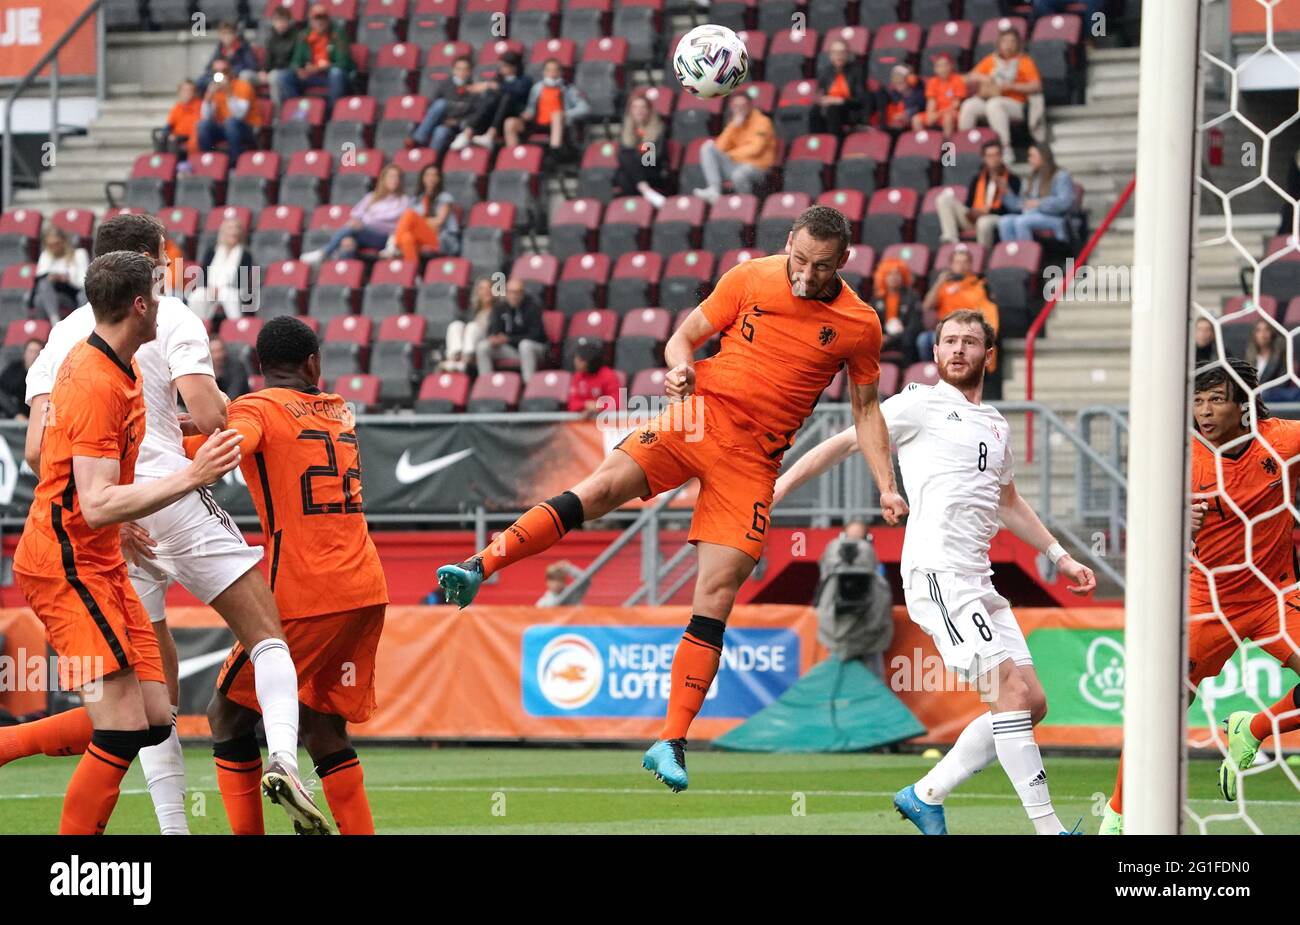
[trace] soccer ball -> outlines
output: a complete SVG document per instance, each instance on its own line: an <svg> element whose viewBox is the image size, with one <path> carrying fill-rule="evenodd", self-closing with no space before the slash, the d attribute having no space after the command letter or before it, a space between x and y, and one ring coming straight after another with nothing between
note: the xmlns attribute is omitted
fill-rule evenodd
<svg viewBox="0 0 1300 925"><path fill-rule="evenodd" d="M686 91L701 98L713 98L728 95L748 79L749 57L745 44L735 32L724 26L707 24L693 28L679 42L674 53L673 64L675 75Z"/></svg>

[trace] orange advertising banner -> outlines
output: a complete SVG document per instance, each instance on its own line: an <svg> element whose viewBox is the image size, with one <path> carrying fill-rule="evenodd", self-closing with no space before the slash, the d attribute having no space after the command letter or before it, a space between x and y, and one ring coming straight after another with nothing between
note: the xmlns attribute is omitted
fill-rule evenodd
<svg viewBox="0 0 1300 925"><path fill-rule="evenodd" d="M90 4L88 0L0 0L0 80L22 78L53 46ZM95 20L92 15L58 54L60 77L91 76L96 72ZM47 67L41 76L49 76Z"/></svg>
<svg viewBox="0 0 1300 925"><path fill-rule="evenodd" d="M1233 34L1254 33L1265 33L1267 29L1268 5L1257 0L1231 0L1231 30ZM1300 31L1300 4L1290 0L1271 3L1274 35L1279 35L1285 32Z"/></svg>

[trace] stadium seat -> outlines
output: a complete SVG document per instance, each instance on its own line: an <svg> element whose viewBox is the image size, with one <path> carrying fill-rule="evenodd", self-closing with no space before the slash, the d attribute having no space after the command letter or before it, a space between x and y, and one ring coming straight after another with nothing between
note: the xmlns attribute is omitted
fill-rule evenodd
<svg viewBox="0 0 1300 925"><path fill-rule="evenodd" d="M468 43L456 41L443 41L432 45L427 53L418 89L419 93L428 98L433 98L433 92L437 84L450 76L454 62L458 57L467 57L473 60L473 49Z"/></svg>
<svg viewBox="0 0 1300 925"><path fill-rule="evenodd" d="M178 247L186 258L193 260L201 255L196 254L199 223L199 210L195 208L173 207L161 211L158 216L166 232L167 239Z"/></svg>
<svg viewBox="0 0 1300 925"><path fill-rule="evenodd" d="M367 372L373 328L372 319L353 315L331 317L327 325L321 348L321 375L329 381L342 376Z"/></svg>
<svg viewBox="0 0 1300 925"><path fill-rule="evenodd" d="M921 75L926 78L934 75L934 59L941 53L949 55L952 59L957 73L966 73L973 64L971 59L975 36L975 27L972 22L963 20L950 20L933 23L928 29L921 66Z"/></svg>
<svg viewBox="0 0 1300 925"><path fill-rule="evenodd" d="M194 255L201 261L209 249L215 248L220 227L226 221L232 219L238 221L246 236L253 227L252 212L249 208L240 206L226 206L208 211L199 237Z"/></svg>
<svg viewBox="0 0 1300 925"><path fill-rule="evenodd" d="M564 332L569 317L560 311L543 311L543 326L548 348L546 362L549 366L558 364L560 356Z"/></svg>
<svg viewBox="0 0 1300 925"><path fill-rule="evenodd" d="M573 369L573 356L579 344L597 341L604 345L608 353L612 353L612 348L618 327L619 316L614 311L593 309L575 314L570 318L564 341L562 364L565 369Z"/></svg>
<svg viewBox="0 0 1300 925"><path fill-rule="evenodd" d="M845 266L841 268L840 274L854 289L863 299L870 299L872 286L871 281L875 266L875 251L869 246L858 244L850 246Z"/></svg>
<svg viewBox="0 0 1300 925"><path fill-rule="evenodd" d="M338 316L354 314L359 307L362 282L365 266L360 259L333 259L324 261L320 266L317 279L308 299L308 313L325 323Z"/></svg>
<svg viewBox="0 0 1300 925"><path fill-rule="evenodd" d="M1270 239L1267 246L1267 254L1259 272L1259 290L1261 294L1270 296L1280 302L1285 303L1300 290L1300 243L1286 236L1278 235Z"/></svg>
<svg viewBox="0 0 1300 925"><path fill-rule="evenodd" d="M379 48L370 73L367 89L368 94L385 105L389 99L411 95L416 88L416 80L421 64L421 47L411 42L398 42Z"/></svg>
<svg viewBox="0 0 1300 925"><path fill-rule="evenodd" d="M952 0L911 0L910 21L928 29L933 26L950 20L953 10Z"/></svg>
<svg viewBox="0 0 1300 925"><path fill-rule="evenodd" d="M721 256L716 266L716 272L715 281L721 277L732 268L751 259L765 256L765 252L757 248L746 248L726 251Z"/></svg>
<svg viewBox="0 0 1300 925"><path fill-rule="evenodd" d="M524 64L525 73L536 81L541 79L546 61L553 58L559 62L565 80L572 81L575 62L578 56L576 43L572 39L555 37L532 43Z"/></svg>
<svg viewBox="0 0 1300 925"><path fill-rule="evenodd" d="M297 206L309 214L327 198L333 166L331 155L323 150L297 151L292 155L285 173L281 178L277 201L281 204Z"/></svg>
<svg viewBox="0 0 1300 925"><path fill-rule="evenodd" d="M559 35L571 40L579 47L583 47L590 40L611 34L612 17L611 13L612 7L611 0L568 0L563 6Z"/></svg>
<svg viewBox="0 0 1300 925"><path fill-rule="evenodd" d="M892 68L900 64L908 65L915 71L919 63L919 55L923 34L921 26L914 23L896 22L891 24L883 25L876 31L868 61L868 78L879 81L882 86L888 84Z"/></svg>
<svg viewBox="0 0 1300 925"><path fill-rule="evenodd" d="M679 195L667 198L663 207L659 209L653 220L651 240L651 249L663 254L692 249L701 246L700 230L705 224L706 203L695 196Z"/></svg>
<svg viewBox="0 0 1300 925"><path fill-rule="evenodd" d="M1023 43L1027 38L1027 22L1022 16L1002 16L1000 17L983 20L977 35L975 51L972 61L975 65L984 58L995 51L998 35L1007 29L1014 29L1020 36Z"/></svg>
<svg viewBox="0 0 1300 925"><path fill-rule="evenodd" d="M843 213L850 223L852 239L857 240L860 236L861 224L865 214L866 200L862 193L856 190L835 189L824 192L815 199L814 204L830 206Z"/></svg>
<svg viewBox="0 0 1300 925"><path fill-rule="evenodd" d="M465 313L471 284L471 265L467 260L457 257L440 257L429 261L426 265L423 278L417 290L415 306L415 312L429 323L426 334L430 343L440 343L445 340L447 325Z"/></svg>
<svg viewBox="0 0 1300 925"><path fill-rule="evenodd" d="M664 27L663 16L663 0L617 0L610 34L629 38L628 59L630 64L647 65L658 60L659 51L658 43Z"/></svg>
<svg viewBox="0 0 1300 925"><path fill-rule="evenodd" d="M935 253L933 265L929 272L926 288L934 283L939 273L948 267L954 250L959 247L964 247L971 257L971 271L979 276L985 273L988 257L984 247L974 242L962 242L958 243L944 243L940 245Z"/></svg>
<svg viewBox="0 0 1300 925"><path fill-rule="evenodd" d="M1289 330L1293 330L1300 327L1300 296L1296 296L1287 303L1285 311L1281 320L1283 326Z"/></svg>
<svg viewBox="0 0 1300 925"><path fill-rule="evenodd" d="M885 170L889 159L892 140L886 132L873 128L852 133L844 139L835 171L835 186L839 188L860 190L868 198L879 188L885 185Z"/></svg>
<svg viewBox="0 0 1300 925"><path fill-rule="evenodd" d="M503 147L498 151L493 169L488 177L487 198L494 201L511 203L515 206L517 226L522 229L532 228L543 211L541 206L543 149L539 145L527 144Z"/></svg>
<svg viewBox="0 0 1300 925"><path fill-rule="evenodd" d="M518 227L515 206L508 202L492 202L479 202L470 212L468 224L462 233L461 256L469 260L474 268L475 276L499 271L513 259L514 228Z"/></svg>
<svg viewBox="0 0 1300 925"><path fill-rule="evenodd" d="M891 397L898 392L900 385L901 371L899 366L891 362L883 362L880 367L880 377L878 383L878 389L881 400Z"/></svg>
<svg viewBox="0 0 1300 925"><path fill-rule="evenodd" d="M989 127L980 127L956 133L951 139L952 145L952 157L946 158L942 170L942 184L947 185L958 185L965 187L974 179L982 167L982 149L989 141L998 141L998 136Z"/></svg>
<svg viewBox="0 0 1300 925"><path fill-rule="evenodd" d="M640 306L657 305L659 279L662 273L663 259L655 250L641 252L632 252L621 255L616 262L610 278L606 300L606 306L620 313Z"/></svg>
<svg viewBox="0 0 1300 925"><path fill-rule="evenodd" d="M890 244L912 239L919 198L917 191L910 189L887 188L878 190L870 197L867 214L863 222L862 243L868 244L880 252Z"/></svg>
<svg viewBox="0 0 1300 925"><path fill-rule="evenodd" d="M642 97L648 100L654 110L666 123L671 124L672 117L679 96L665 87L641 87L632 92L631 97Z"/></svg>
<svg viewBox="0 0 1300 925"><path fill-rule="evenodd" d="M30 340L36 340L43 344L48 340L51 324L47 319L18 319L10 321L6 324L3 346L0 350L0 368L6 367L14 360L21 359L26 345Z"/></svg>
<svg viewBox="0 0 1300 925"><path fill-rule="evenodd" d="M474 70L475 80L491 80L496 79L498 68L498 62L505 53L511 51L523 58L525 49L522 43L513 39L498 39L480 48Z"/></svg>
<svg viewBox="0 0 1300 925"><path fill-rule="evenodd" d="M710 23L723 26L737 32L752 28L755 21L754 13L756 6L755 0L712 0L708 8L708 15Z"/></svg>
<svg viewBox="0 0 1300 925"><path fill-rule="evenodd" d="M815 81L807 79L800 79L788 83L783 86L773 119L777 137L789 142L813 131L814 121L817 113L816 104L820 96L820 92Z"/></svg>
<svg viewBox="0 0 1300 925"><path fill-rule="evenodd" d="M705 251L716 252L753 245L755 225L758 212L758 200L753 194L731 194L720 197L710 209L708 221L705 225L701 246Z"/></svg>
<svg viewBox="0 0 1300 925"><path fill-rule="evenodd" d="M577 175L577 198L594 200L601 204L606 204L615 196L614 183L618 167L618 146L614 141L605 140L591 142L584 151Z"/></svg>
<svg viewBox="0 0 1300 925"><path fill-rule="evenodd" d="M385 103L382 118L375 132L374 141L375 148L388 156L392 156L401 151L428 107L428 100L423 96L410 94L389 97Z"/></svg>
<svg viewBox="0 0 1300 925"><path fill-rule="evenodd" d="M255 316L246 315L233 319L222 319L219 330L221 339L226 345L228 354L251 366L254 357L257 337L263 325L263 318Z"/></svg>
<svg viewBox="0 0 1300 925"><path fill-rule="evenodd" d="M755 4L757 12L753 28L759 33L770 35L781 29L788 29L794 21L793 17L796 12L804 12L805 0L763 0Z"/></svg>
<svg viewBox="0 0 1300 925"><path fill-rule="evenodd" d="M782 166L783 190L789 192L802 192L814 197L819 196L831 184L839 139L830 134L801 135L795 139Z"/></svg>
<svg viewBox="0 0 1300 925"><path fill-rule="evenodd" d="M144 31L147 27L147 21L146 10L138 0L105 0L99 10L104 15L105 28L110 31Z"/></svg>
<svg viewBox="0 0 1300 925"><path fill-rule="evenodd" d="M559 260L553 254L528 254L516 258L510 272L510 279L517 279L523 281L527 294L537 299L545 311L554 307L555 288L559 273L560 265Z"/></svg>
<svg viewBox="0 0 1300 925"><path fill-rule="evenodd" d="M237 163L225 197L225 204L248 207L256 212L270 204L278 201L278 187L281 164L281 157L273 151L244 151Z"/></svg>
<svg viewBox="0 0 1300 925"><path fill-rule="evenodd" d="M818 403L826 402L831 403L843 402L844 397L846 378L845 368L841 366L833 376L831 380L822 392L818 399Z"/></svg>
<svg viewBox="0 0 1300 925"><path fill-rule="evenodd" d="M302 241L303 252L322 249L337 230L346 224L350 216L350 206L333 204L319 206L313 211Z"/></svg>
<svg viewBox="0 0 1300 925"><path fill-rule="evenodd" d="M121 204L151 212L157 212L171 203L174 194L177 160L175 154L148 153L137 156L130 175L126 183Z"/></svg>
<svg viewBox="0 0 1300 925"><path fill-rule="evenodd" d="M409 196L417 196L419 192L419 177L426 168L437 163L437 152L430 148L413 148L397 151L388 162L399 168L403 181L403 192ZM379 151L373 153L382 160L383 153ZM457 206L462 205L457 198Z"/></svg>
<svg viewBox="0 0 1300 925"><path fill-rule="evenodd" d="M628 55L628 42L626 38L604 36L589 41L584 48L582 56L576 65L574 81L579 87L583 87L592 110L587 117L594 121L610 121L622 116L620 104L625 80L624 70Z"/></svg>
<svg viewBox="0 0 1300 925"><path fill-rule="evenodd" d="M472 145L458 151L448 152L442 162L444 188L455 197L456 201L465 207L469 207L483 200L487 194L490 153L484 148Z"/></svg>
<svg viewBox="0 0 1300 925"><path fill-rule="evenodd" d="M771 195L764 201L756 227L756 247L768 254L784 253L791 227L796 218L811 205L811 197L805 192L785 192Z"/></svg>
<svg viewBox="0 0 1300 925"><path fill-rule="evenodd" d="M671 136L675 141L688 146L697 139L701 139L715 137L720 131L724 102L723 98L704 99L690 94L683 91L677 98L670 125Z"/></svg>
<svg viewBox="0 0 1300 925"><path fill-rule="evenodd" d="M611 264L610 256L602 253L587 253L568 257L564 262L556 290L556 310L567 316L604 305Z"/></svg>
<svg viewBox="0 0 1300 925"><path fill-rule="evenodd" d="M95 225L95 213L89 209L69 208L56 211L50 217L51 224L68 235L72 246L85 248L89 253L92 249Z"/></svg>
<svg viewBox="0 0 1300 925"><path fill-rule="evenodd" d="M0 323L8 324L15 320L24 320L28 318L28 307L36 277L36 263L16 263L6 267L0 275Z"/></svg>
<svg viewBox="0 0 1300 925"><path fill-rule="evenodd" d="M605 211L604 218L598 232L600 251L615 258L625 253L647 249L649 245L651 220L654 212L653 207L641 196L623 196L611 201Z"/></svg>
<svg viewBox="0 0 1300 925"><path fill-rule="evenodd" d="M889 185L893 187L903 187L912 189L922 195L939 180L940 158L943 150L944 136L940 131L923 130L916 132L904 132L898 137L890 162Z"/></svg>
<svg viewBox="0 0 1300 925"><path fill-rule="evenodd" d="M1011 241L997 244L989 260L987 278L989 297L997 304L1000 322L999 335L1004 338L1023 337L1043 302L1040 272L1042 264L1042 246L1035 241Z"/></svg>
<svg viewBox="0 0 1300 925"><path fill-rule="evenodd" d="M377 55L383 49L401 41L404 37L408 13L408 0L366 0L355 34L358 43Z"/></svg>
<svg viewBox="0 0 1300 925"><path fill-rule="evenodd" d="M188 170L178 173L173 205L201 210L209 209L226 202L226 189L229 160L226 153L220 151L201 152L187 160Z"/></svg>
<svg viewBox="0 0 1300 925"><path fill-rule="evenodd" d="M288 260L277 263L263 264L264 274L259 296L259 313L264 317L285 314L301 314L306 305L307 294L310 287L310 266L298 261Z"/></svg>
<svg viewBox="0 0 1300 925"><path fill-rule="evenodd" d="M1278 302L1270 295L1261 295L1257 300L1248 295L1237 295L1223 301L1221 317L1231 320L1231 316L1240 314L1254 324L1260 314L1274 320L1278 320Z"/></svg>
<svg viewBox="0 0 1300 925"><path fill-rule="evenodd" d="M376 318L382 318L412 310L418 267L418 263L397 259L376 261L373 267L362 297L362 314Z"/></svg>
<svg viewBox="0 0 1300 925"><path fill-rule="evenodd" d="M326 112L326 101L319 97L301 97L282 101L279 116L273 127L272 148L283 157L292 156L295 152L321 148L321 138Z"/></svg>
<svg viewBox="0 0 1300 925"><path fill-rule="evenodd" d="M332 391L347 401L352 403L359 413L367 413L380 410L380 379L375 375L357 374L341 377L334 381Z"/></svg>
<svg viewBox="0 0 1300 925"><path fill-rule="evenodd" d="M663 368L640 370L632 379L628 393L631 398L639 397L660 398L664 395L664 382L668 370Z"/></svg>
<svg viewBox="0 0 1300 925"><path fill-rule="evenodd" d="M658 304L669 310L694 309L710 292L714 271L715 258L710 249L680 252L671 255L665 268L660 284Z"/></svg>
<svg viewBox="0 0 1300 925"><path fill-rule="evenodd" d="M469 394L466 410L471 413L501 413L515 410L519 404L522 385L520 373L512 371L495 371L491 373L478 376Z"/></svg>
<svg viewBox="0 0 1300 925"><path fill-rule="evenodd" d="M625 314L615 346L615 367L632 376L645 369L658 368L663 366L663 348L671 334L672 316L670 312L662 308L640 308Z"/></svg>
<svg viewBox="0 0 1300 925"><path fill-rule="evenodd" d="M920 361L909 365L905 371L901 388L915 382L924 385L934 385L940 381L939 371L936 363L932 361Z"/></svg>
<svg viewBox="0 0 1300 925"><path fill-rule="evenodd" d="M936 186L926 191L916 226L915 241L936 249L940 243L941 227L937 211L937 199L945 189L951 189L958 201L964 202L967 194L967 187L955 185L951 186Z"/></svg>
<svg viewBox="0 0 1300 925"><path fill-rule="evenodd" d="M1026 49L1038 68L1047 105L1067 105L1080 101L1078 95L1086 81L1086 58L1082 55L1081 40L1083 26L1081 18L1073 14L1054 14L1040 17L1036 20Z"/></svg>
<svg viewBox="0 0 1300 925"><path fill-rule="evenodd" d="M377 116L378 107L374 98L367 96L344 96L335 103L330 118L325 127L322 145L326 150L346 150L345 145L354 150L369 149L373 138L373 129Z"/></svg>
<svg viewBox="0 0 1300 925"><path fill-rule="evenodd" d="M525 387L517 409L523 412L553 412L562 411L567 408L567 400L570 382L570 373L563 370L539 370L529 381Z"/></svg>
<svg viewBox="0 0 1300 925"><path fill-rule="evenodd" d="M422 342L424 319L415 315L397 315L387 317L374 348L371 369L380 378L380 401L386 407L409 406L415 394L415 386L423 370L423 355ZM404 322L409 334L401 330Z"/></svg>
<svg viewBox="0 0 1300 925"><path fill-rule="evenodd" d="M470 379L465 373L453 372L441 372L427 375L422 382L414 407L415 411L421 413L450 413L464 411L470 389Z"/></svg>
<svg viewBox="0 0 1300 925"><path fill-rule="evenodd" d="M458 38L478 48L483 48L502 35L501 26L505 26L510 6L509 0L462 0Z"/></svg>
<svg viewBox="0 0 1300 925"><path fill-rule="evenodd" d="M458 0L416 0L413 11L408 23L406 41L421 47L430 47L453 40L458 29L459 17L458 11L459 7Z"/></svg>
<svg viewBox="0 0 1300 925"><path fill-rule="evenodd" d="M764 65L764 81L780 86L813 77L813 64L817 51L819 34L817 29L796 29L788 28L779 31L772 36L766 50ZM819 26L832 25L821 20L811 18L810 22Z"/></svg>
<svg viewBox="0 0 1300 925"><path fill-rule="evenodd" d="M598 242L597 234L602 210L600 202L593 198L563 199L557 202L552 213L548 226L550 252L558 259L563 261L574 255L594 251Z"/></svg>
<svg viewBox="0 0 1300 925"><path fill-rule="evenodd" d="M926 288L925 281L930 270L931 260L931 249L922 244L906 242L889 245L881 254L881 260L897 259L906 264L919 291L924 292Z"/></svg>

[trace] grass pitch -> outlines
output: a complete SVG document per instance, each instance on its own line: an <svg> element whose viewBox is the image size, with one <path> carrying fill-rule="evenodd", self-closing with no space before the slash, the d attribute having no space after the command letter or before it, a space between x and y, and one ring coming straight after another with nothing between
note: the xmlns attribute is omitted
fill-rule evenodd
<svg viewBox="0 0 1300 925"><path fill-rule="evenodd" d="M378 831L382 834L854 834L911 835L917 832L891 809L892 793L915 780L934 762L917 755L760 755L702 751L688 752L691 789L675 796L640 768L640 751L611 749L457 748L366 747L359 750ZM0 767L0 834L50 834L57 831L62 795L78 759L39 757ZM990 766L946 801L951 834L1029 834L1031 830L1012 788L999 768ZM1094 835L1115 775L1115 759L1048 757L1046 764L1057 814L1069 826L1082 815L1084 832ZM1246 814L1266 834L1300 834L1300 793L1282 768L1274 767L1245 779ZM198 835L229 833L208 748L186 748L191 830ZM1189 768L1190 809L1208 822L1211 834L1246 834L1250 829L1237 806L1217 798L1217 762L1197 760ZM156 822L137 761L128 776L107 834L157 834ZM267 832L289 834L291 829L280 809L266 804Z"/></svg>

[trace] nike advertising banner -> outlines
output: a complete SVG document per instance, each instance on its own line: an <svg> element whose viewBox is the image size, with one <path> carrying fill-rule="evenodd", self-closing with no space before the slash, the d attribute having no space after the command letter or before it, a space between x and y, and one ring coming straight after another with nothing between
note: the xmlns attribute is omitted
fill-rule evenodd
<svg viewBox="0 0 1300 925"><path fill-rule="evenodd" d="M481 505L489 511L524 511L538 501L564 491L594 470L614 445L613 434L590 420L575 420L569 415L546 417L532 415L517 421L507 414L485 418L462 415L361 418L356 423L361 456L364 509L369 519L380 524L387 517L425 513L450 514L472 511ZM34 475L23 461L25 422L2 422L0 432L0 521L12 528L24 522L37 483ZM219 504L235 517L250 520L257 516L238 469L211 488ZM690 507L695 493L685 491L674 500L673 507Z"/></svg>

